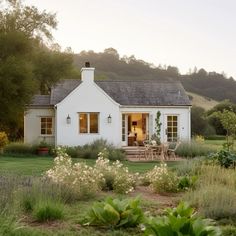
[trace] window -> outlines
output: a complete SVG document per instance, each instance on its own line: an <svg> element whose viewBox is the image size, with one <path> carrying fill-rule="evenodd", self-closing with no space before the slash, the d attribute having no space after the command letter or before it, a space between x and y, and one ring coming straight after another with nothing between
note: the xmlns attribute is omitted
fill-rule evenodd
<svg viewBox="0 0 236 236"><path fill-rule="evenodd" d="M173 142L177 141L178 137L178 116L167 116L167 141L172 142Z"/></svg>
<svg viewBox="0 0 236 236"><path fill-rule="evenodd" d="M98 133L98 125L99 113L79 113L79 133L90 133L94 134Z"/></svg>
<svg viewBox="0 0 236 236"><path fill-rule="evenodd" d="M52 135L53 131L52 133L52 117L41 117L41 135Z"/></svg>
<svg viewBox="0 0 236 236"><path fill-rule="evenodd" d="M79 129L80 133L88 133L88 122L87 115L88 117L87 113L81 113L79 116Z"/></svg>
<svg viewBox="0 0 236 236"><path fill-rule="evenodd" d="M122 114L122 141L126 141L126 130L125 132L126 128L126 124L125 126L126 121L125 123L126 120L125 119L125 114Z"/></svg>

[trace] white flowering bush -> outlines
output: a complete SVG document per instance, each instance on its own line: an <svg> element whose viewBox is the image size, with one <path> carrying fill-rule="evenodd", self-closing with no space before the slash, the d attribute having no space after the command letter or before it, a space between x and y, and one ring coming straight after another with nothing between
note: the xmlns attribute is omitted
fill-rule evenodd
<svg viewBox="0 0 236 236"><path fill-rule="evenodd" d="M70 186L78 195L79 199L95 195L100 189L101 183L104 181L103 174L96 169L89 166L83 163L77 163L73 164L71 159L65 152L63 148L58 147L56 151L57 156L54 160L54 167L46 172L46 177L55 183L66 185L68 187Z"/></svg>
<svg viewBox="0 0 236 236"><path fill-rule="evenodd" d="M131 174L126 166L125 168L122 163L118 160L112 163L110 163L109 159L106 158L107 154L106 150L103 151L98 154L98 159L96 160L95 169L100 173L102 173L105 180L106 181L101 184L103 184L102 188L105 190L114 190L116 193L127 194L132 191L133 191L136 184L136 179L137 181L138 174Z"/></svg>
<svg viewBox="0 0 236 236"><path fill-rule="evenodd" d="M168 170L167 165L166 163L161 163L161 165L160 166L156 166L150 171L146 174L146 179L150 182L150 186L154 192L159 193L173 192L177 192L178 188L178 184L179 182L178 178L176 174Z"/></svg>

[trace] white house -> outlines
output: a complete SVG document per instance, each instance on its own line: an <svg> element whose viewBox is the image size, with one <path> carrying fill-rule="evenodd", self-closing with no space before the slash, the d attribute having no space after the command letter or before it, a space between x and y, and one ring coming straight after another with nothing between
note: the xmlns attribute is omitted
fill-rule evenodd
<svg viewBox="0 0 236 236"><path fill-rule="evenodd" d="M189 99L180 83L167 80L124 80L120 81L108 80L94 80L94 73L95 69L90 67L87 62L87 67L81 69L81 80L64 80L51 89L51 95L36 95L26 111L24 119L24 139L25 143L38 143L43 140L49 143L57 145L77 146L86 144L101 138L105 139L119 147L129 145L133 145L134 140L141 141L150 138L155 132L155 120L157 112L160 111L161 131L161 141L190 140L191 127L190 126L190 111L191 105Z"/></svg>

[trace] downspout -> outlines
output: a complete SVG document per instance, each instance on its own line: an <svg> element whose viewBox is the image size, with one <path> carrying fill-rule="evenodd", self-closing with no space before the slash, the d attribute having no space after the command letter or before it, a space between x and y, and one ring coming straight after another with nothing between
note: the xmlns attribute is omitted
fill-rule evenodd
<svg viewBox="0 0 236 236"><path fill-rule="evenodd" d="M54 145L56 148L57 144L57 107L58 106L54 105L54 111L55 115L54 124L54 133L55 141Z"/></svg>
<svg viewBox="0 0 236 236"><path fill-rule="evenodd" d="M189 125L189 128L188 126L189 130L189 136L188 134L189 138L188 142L189 141L190 143L191 139L191 106L189 106L189 123L188 121Z"/></svg>

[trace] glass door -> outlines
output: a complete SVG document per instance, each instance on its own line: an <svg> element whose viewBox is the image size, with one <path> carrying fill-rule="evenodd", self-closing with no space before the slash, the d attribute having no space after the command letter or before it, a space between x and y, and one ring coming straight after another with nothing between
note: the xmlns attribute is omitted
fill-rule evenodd
<svg viewBox="0 0 236 236"><path fill-rule="evenodd" d="M178 133L179 132L178 127L178 115L167 115L166 118L166 126L165 124L166 130L166 141L170 142L174 142L178 141L179 136Z"/></svg>
<svg viewBox="0 0 236 236"><path fill-rule="evenodd" d="M122 114L122 146L127 146L128 142L128 115L126 114Z"/></svg>

